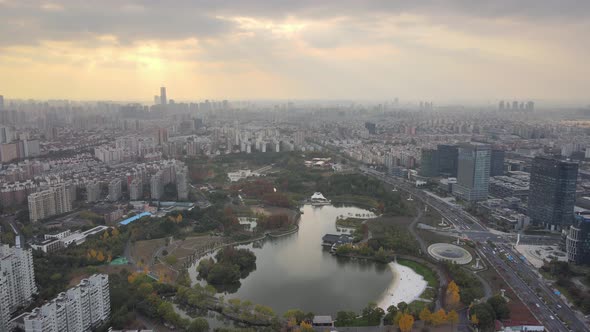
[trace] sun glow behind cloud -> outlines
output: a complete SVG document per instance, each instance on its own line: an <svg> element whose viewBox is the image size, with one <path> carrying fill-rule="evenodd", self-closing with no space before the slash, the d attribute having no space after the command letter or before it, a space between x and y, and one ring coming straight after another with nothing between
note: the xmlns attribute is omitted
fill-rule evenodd
<svg viewBox="0 0 590 332"><path fill-rule="evenodd" d="M0 82L0 93L13 97L100 99L104 98L149 100L161 84L166 84L177 99L225 97L230 98L392 98L398 96L406 98L452 99L475 95L481 98L514 97L583 98L590 75L589 65L580 65L590 54L590 46L579 43L590 30L586 16L566 21L543 17L534 19L503 15L474 15L462 9L430 11L419 8L403 8L396 11L372 9L371 5L352 1L330 2L299 8L269 8L235 2L236 8L164 7L153 8L146 4L105 2L104 7L114 7L96 14L91 6L65 0L40 3L0 1L0 21L6 15L0 26L0 72L5 79Z"/></svg>

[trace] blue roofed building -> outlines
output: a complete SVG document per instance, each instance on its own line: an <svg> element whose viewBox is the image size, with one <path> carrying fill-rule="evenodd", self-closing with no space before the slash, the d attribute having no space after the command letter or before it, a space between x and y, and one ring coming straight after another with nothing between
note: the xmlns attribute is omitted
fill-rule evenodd
<svg viewBox="0 0 590 332"><path fill-rule="evenodd" d="M147 216L152 216L152 214L148 212L144 212L139 214L128 218L119 222L119 225L127 225L135 221Z"/></svg>

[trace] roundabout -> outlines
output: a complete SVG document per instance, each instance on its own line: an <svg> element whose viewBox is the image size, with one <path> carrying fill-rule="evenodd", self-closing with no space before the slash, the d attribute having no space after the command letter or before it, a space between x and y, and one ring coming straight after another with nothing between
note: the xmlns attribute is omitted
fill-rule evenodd
<svg viewBox="0 0 590 332"><path fill-rule="evenodd" d="M448 261L456 264L463 265L467 264L472 261L472 255L466 250L456 245L447 243L436 243L428 246L428 252L432 257L438 261Z"/></svg>

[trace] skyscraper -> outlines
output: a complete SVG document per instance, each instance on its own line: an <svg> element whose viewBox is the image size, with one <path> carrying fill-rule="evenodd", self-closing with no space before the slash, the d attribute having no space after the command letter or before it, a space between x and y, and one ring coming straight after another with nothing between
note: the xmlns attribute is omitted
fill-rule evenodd
<svg viewBox="0 0 590 332"><path fill-rule="evenodd" d="M460 145L458 157L458 170L457 183L453 188L453 193L457 196L467 201L477 201L487 199L488 195L489 180L490 174L491 148L489 145L478 143L469 143Z"/></svg>
<svg viewBox="0 0 590 332"><path fill-rule="evenodd" d="M567 233L566 244L566 249L568 261L577 264L586 264L590 263L590 214L577 213Z"/></svg>
<svg viewBox="0 0 590 332"><path fill-rule="evenodd" d="M454 145L438 145L439 169L439 173L444 176L451 177L456 177L457 175L458 148L458 146Z"/></svg>
<svg viewBox="0 0 590 332"><path fill-rule="evenodd" d="M166 87L161 87L160 90L160 103L161 105L165 105L167 104Z"/></svg>
<svg viewBox="0 0 590 332"><path fill-rule="evenodd" d="M4 109L4 98L1 94L0 96L0 111L3 111Z"/></svg>
<svg viewBox="0 0 590 332"><path fill-rule="evenodd" d="M530 189L528 205L528 214L533 224L541 226L551 230L559 230L572 224L574 216L574 209L577 177L578 173L578 164L554 159L546 157L536 157L533 161L530 179Z"/></svg>
<svg viewBox="0 0 590 332"><path fill-rule="evenodd" d="M491 157L490 176L497 176L504 175L504 169L505 151L501 149L492 149L491 153Z"/></svg>
<svg viewBox="0 0 590 332"><path fill-rule="evenodd" d="M433 149L422 149L421 154L420 175L426 177L435 177L439 175L439 154L437 150Z"/></svg>

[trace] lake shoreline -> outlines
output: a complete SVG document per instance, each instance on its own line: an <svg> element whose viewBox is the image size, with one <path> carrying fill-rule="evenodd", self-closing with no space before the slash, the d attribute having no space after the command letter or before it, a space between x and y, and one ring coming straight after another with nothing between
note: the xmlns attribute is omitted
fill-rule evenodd
<svg viewBox="0 0 590 332"><path fill-rule="evenodd" d="M404 302L408 304L418 299L427 288L428 284L424 277L409 267L400 264L396 262L390 262L388 266L391 270L394 276L392 281L385 291L381 298L376 305L386 311L389 306Z"/></svg>

